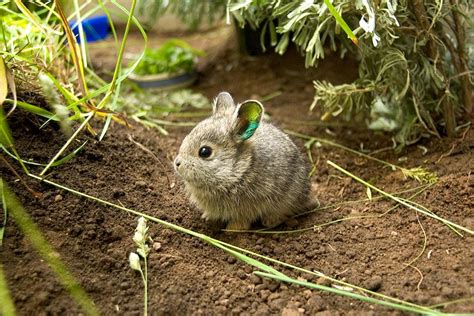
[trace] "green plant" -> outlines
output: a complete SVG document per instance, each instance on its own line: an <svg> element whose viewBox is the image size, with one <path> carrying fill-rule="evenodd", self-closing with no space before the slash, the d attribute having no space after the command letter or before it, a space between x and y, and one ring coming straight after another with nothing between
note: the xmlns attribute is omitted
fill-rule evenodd
<svg viewBox="0 0 474 316"><path fill-rule="evenodd" d="M147 263L147 259L150 249L147 244L149 238L148 233L147 220L143 217L138 218L138 224L136 228L134 233L133 240L137 247L136 253L132 251L129 255L129 263L131 268L136 271L140 272L141 277L144 285L144 315L147 315L148 303L148 292ZM144 262L143 265L143 270L140 262L140 258L142 258Z"/></svg>
<svg viewBox="0 0 474 316"><path fill-rule="evenodd" d="M210 102L204 95L187 89L172 91L153 91L153 89L148 89L144 90L136 91L131 90L126 92L123 96L118 99L117 106L117 110L125 112L132 119L147 127L155 128L164 135L168 134L166 127L171 125L178 126L194 126L196 123L192 121L178 121L170 120L170 118L204 116L209 115L211 106ZM191 109L202 110L198 112L189 112Z"/></svg>
<svg viewBox="0 0 474 316"><path fill-rule="evenodd" d="M332 116L342 116L348 120L363 114L368 128L392 133L396 142L402 146L412 143L429 134L439 136L444 131L451 136L456 132L456 125L463 122L462 112L472 114L472 104L470 93L472 86L472 62L467 53L472 50L472 37L468 33L472 20L469 10L469 2L465 0L396 1L392 0L375 1L365 0L352 1L340 0L333 2L334 10L343 17L343 21L333 18L334 12L322 1L229 0L228 10L242 27L247 23L254 28L262 27L261 46L268 32L276 52L281 54L287 49L289 42L293 41L305 57L306 66L315 66L326 54L325 48L340 52L341 57L349 51L360 56L359 79L350 84L334 85L325 81L315 81L315 97L311 109L318 107L323 110L323 119ZM342 21L346 22L358 38L358 46L353 45L342 31L348 32ZM281 35L278 41L276 34Z"/></svg>
<svg viewBox="0 0 474 316"><path fill-rule="evenodd" d="M229 0L175 0L171 1L163 0L143 0L139 2L138 13L142 15L144 22L151 27L156 21L158 17L168 12L173 14L182 20L189 28L195 28L203 22L207 22L211 24L220 18L224 15L226 5Z"/></svg>
<svg viewBox="0 0 474 316"><path fill-rule="evenodd" d="M8 288L5 276L3 269L3 265L4 264L0 263L0 300L2 303L0 310L1 314L4 315L15 315L15 307Z"/></svg>
<svg viewBox="0 0 474 316"><path fill-rule="evenodd" d="M164 42L159 48L155 49L147 48L144 54L134 71L134 73L141 75L151 75L165 73L189 72L193 71L196 63L196 58L203 55L203 52L192 48L189 44L181 40L176 39L172 39Z"/></svg>

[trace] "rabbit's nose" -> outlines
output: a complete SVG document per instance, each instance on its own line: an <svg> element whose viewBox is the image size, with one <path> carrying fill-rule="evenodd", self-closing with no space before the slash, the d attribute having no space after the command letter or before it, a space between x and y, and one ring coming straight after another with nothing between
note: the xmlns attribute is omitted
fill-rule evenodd
<svg viewBox="0 0 474 316"><path fill-rule="evenodd" d="M174 161L175 166L178 167L181 165L181 162L179 158L177 157Z"/></svg>

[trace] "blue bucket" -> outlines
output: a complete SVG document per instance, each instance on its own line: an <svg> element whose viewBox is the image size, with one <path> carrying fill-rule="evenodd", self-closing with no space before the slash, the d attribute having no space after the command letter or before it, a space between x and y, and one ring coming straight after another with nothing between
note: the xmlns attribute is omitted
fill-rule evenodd
<svg viewBox="0 0 474 316"><path fill-rule="evenodd" d="M85 19L81 22L84 34L87 42L94 42L99 41L104 39L108 36L110 29L109 21L106 15L100 15L92 17ZM72 20L69 24L73 33L76 38L78 43L82 42L79 35L79 25L76 21Z"/></svg>

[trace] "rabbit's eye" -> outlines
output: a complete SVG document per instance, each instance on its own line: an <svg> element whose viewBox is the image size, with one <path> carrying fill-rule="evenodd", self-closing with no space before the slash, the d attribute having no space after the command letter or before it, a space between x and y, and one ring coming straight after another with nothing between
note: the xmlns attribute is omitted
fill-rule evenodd
<svg viewBox="0 0 474 316"><path fill-rule="evenodd" d="M204 146L199 149L199 157L204 158L209 158L212 153L212 149L208 146Z"/></svg>

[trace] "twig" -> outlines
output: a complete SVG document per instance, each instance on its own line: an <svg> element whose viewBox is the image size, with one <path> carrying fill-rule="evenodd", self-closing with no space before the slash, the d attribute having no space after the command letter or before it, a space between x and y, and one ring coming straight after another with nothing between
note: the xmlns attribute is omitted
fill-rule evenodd
<svg viewBox="0 0 474 316"><path fill-rule="evenodd" d="M424 239L423 246L421 252L413 259L409 262L408 263L404 263L405 265L405 267L396 271L396 273L397 273L402 271L409 266L415 268L415 267L411 265L415 262L422 256L426 249L427 241L427 237L426 232L424 229L417 212L415 212L417 219L418 222L423 233Z"/></svg>
<svg viewBox="0 0 474 316"><path fill-rule="evenodd" d="M129 140L141 149L149 154L160 164L164 171L168 182L168 186L171 188L173 187L172 183L170 179L165 170L166 170L165 166L157 156L149 149L140 143L134 140L130 134L128 134L128 136Z"/></svg>
<svg viewBox="0 0 474 316"><path fill-rule="evenodd" d="M40 196L43 195L39 192L37 192L30 188L23 179L13 167L3 156L4 155L0 155L0 158L4 163L12 172L20 181L29 192L36 198L42 197Z"/></svg>
<svg viewBox="0 0 474 316"><path fill-rule="evenodd" d="M439 158L437 159L435 163L438 164L442 159L451 155L457 145L461 144L464 140L471 126L471 124L469 124L465 131L463 133L460 139L456 140L452 145L449 151L446 153L441 154Z"/></svg>
<svg viewBox="0 0 474 316"><path fill-rule="evenodd" d="M428 17L423 0L414 0L410 3L412 3L413 11L427 39L426 53L433 62L436 68L440 73L442 77L446 79L445 73L440 63L440 53L438 47L433 39L430 34L430 24L427 17ZM445 122L447 135L451 137L455 135L456 121L455 117L454 106L452 102L450 102L448 98L443 97L443 95L447 89L442 89L440 93L439 99L442 99L442 103L443 115ZM447 80L444 81L448 84L450 82Z"/></svg>
<svg viewBox="0 0 474 316"><path fill-rule="evenodd" d="M458 52L459 64L460 68L458 70L459 73L463 73L468 71L467 61L465 51L465 34L463 26L463 22L458 11L459 9L459 4L458 0L449 0L452 6L451 11L453 16L455 28L455 34L457 41L457 48ZM469 81L469 77L467 74L460 77L461 87L465 111L470 115L472 114L471 85Z"/></svg>
<svg viewBox="0 0 474 316"><path fill-rule="evenodd" d="M354 175L331 161L328 160L327 163L334 168L364 185L377 192L393 200L406 207L421 213L432 218L437 220L445 224L445 225L452 226L468 233L471 235L474 235L474 231L468 228L462 226L453 222L440 217L435 214L419 208L411 204L406 201L391 194L386 192Z"/></svg>

